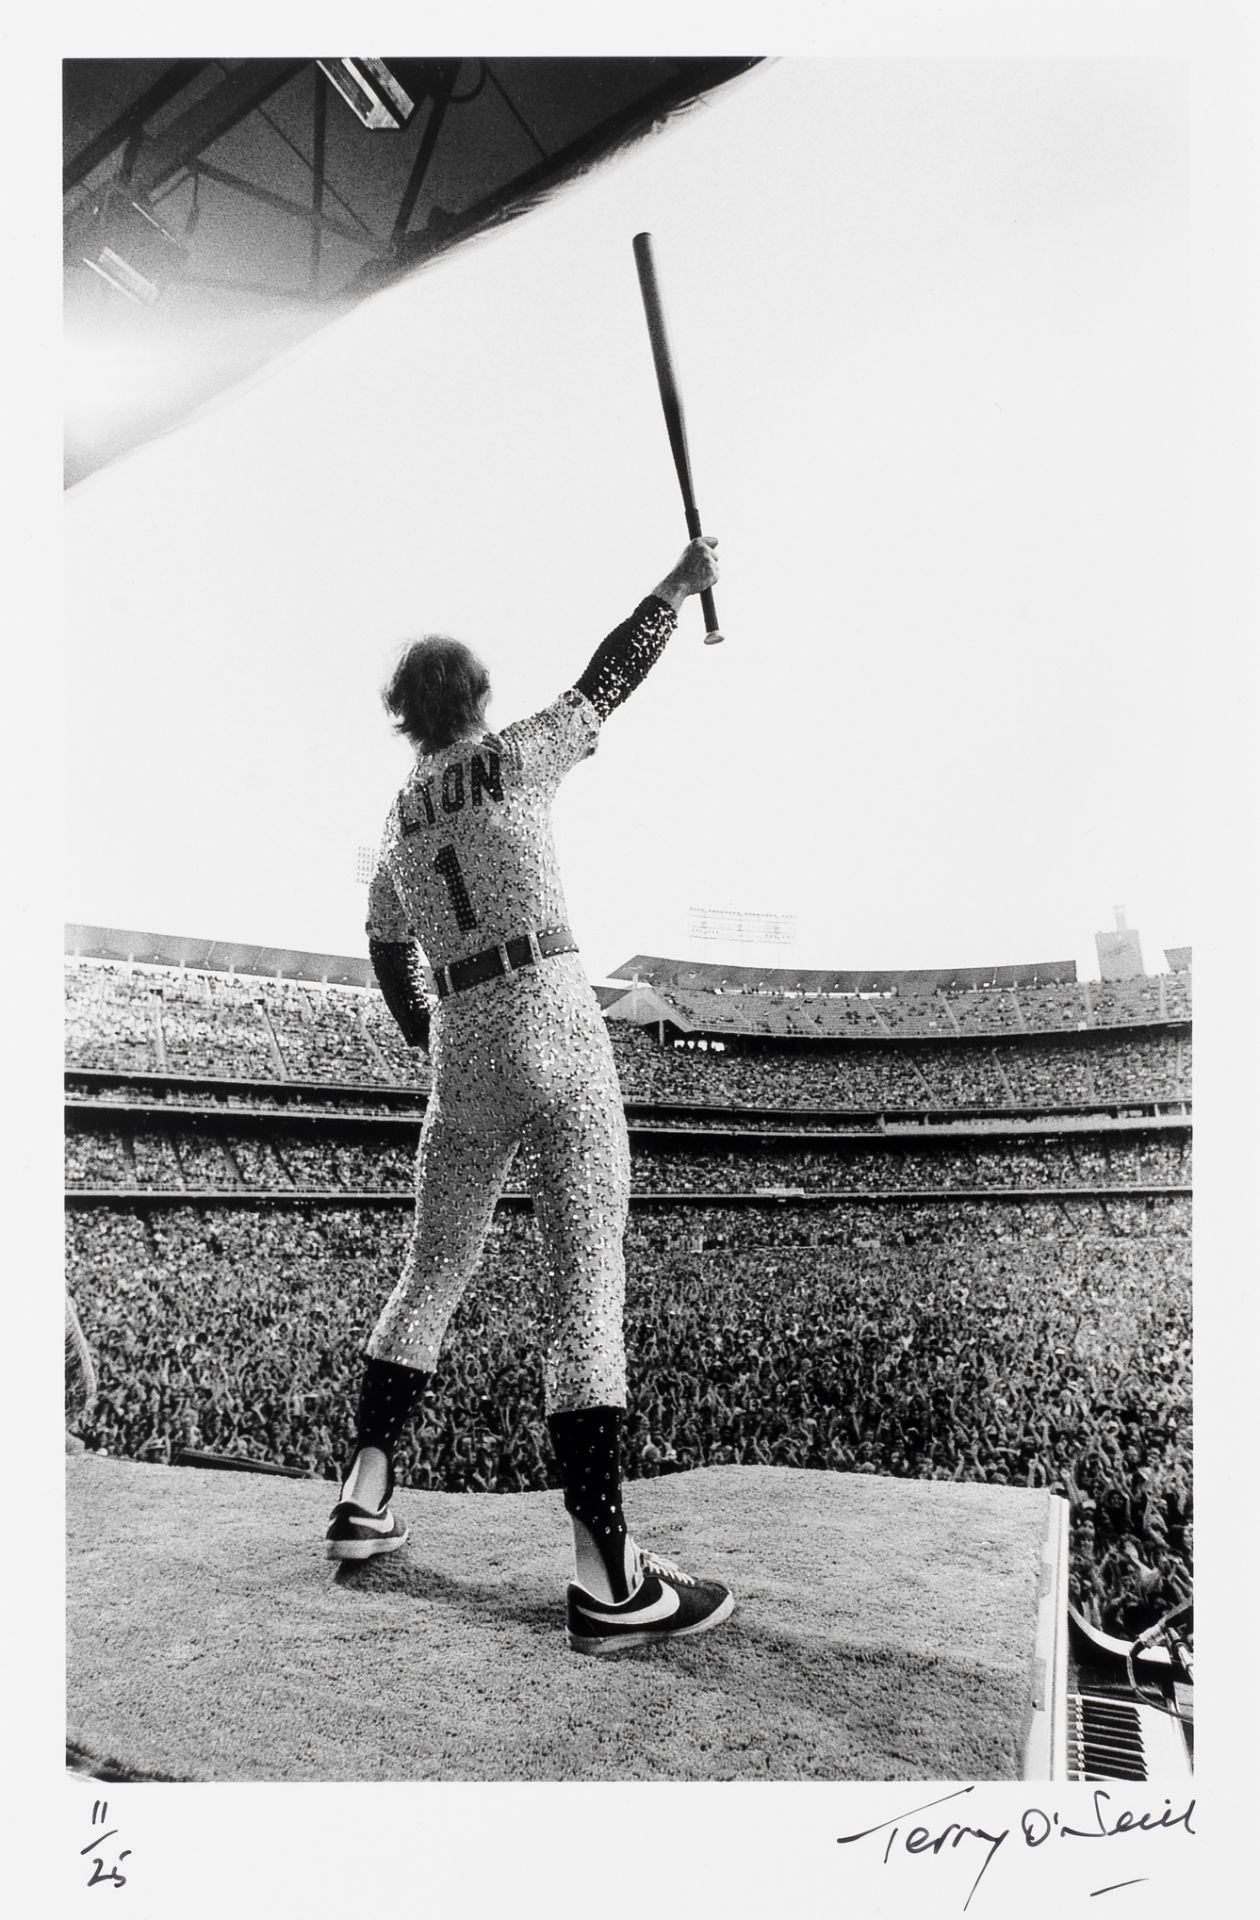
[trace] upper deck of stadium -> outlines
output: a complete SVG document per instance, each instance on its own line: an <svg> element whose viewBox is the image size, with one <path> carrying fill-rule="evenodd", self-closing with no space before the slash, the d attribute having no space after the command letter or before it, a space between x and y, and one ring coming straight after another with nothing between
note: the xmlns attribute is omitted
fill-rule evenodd
<svg viewBox="0 0 1260 1920"><path fill-rule="evenodd" d="M1074 960L945 969L855 969L807 970L708 963L639 954L620 966L596 989L608 1018L665 1029L678 1036L833 1041L945 1040L970 1036L1004 1037L1190 1024L1192 976L1187 949L1176 953L1186 963L1169 972L1108 981L1079 980ZM376 985L366 958L134 930L73 925L66 927L66 958L268 981L369 990Z"/></svg>

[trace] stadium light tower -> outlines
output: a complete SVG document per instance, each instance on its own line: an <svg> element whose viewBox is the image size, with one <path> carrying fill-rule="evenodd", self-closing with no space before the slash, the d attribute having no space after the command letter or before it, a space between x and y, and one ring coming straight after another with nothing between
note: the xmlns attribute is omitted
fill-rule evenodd
<svg viewBox="0 0 1260 1920"><path fill-rule="evenodd" d="M793 946L796 939L796 914L748 910L732 907L691 906L688 910L688 936L695 941Z"/></svg>

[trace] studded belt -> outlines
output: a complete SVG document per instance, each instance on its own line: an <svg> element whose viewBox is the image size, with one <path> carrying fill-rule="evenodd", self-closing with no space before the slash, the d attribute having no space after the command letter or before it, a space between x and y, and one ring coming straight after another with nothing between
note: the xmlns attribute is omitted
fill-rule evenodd
<svg viewBox="0 0 1260 1920"><path fill-rule="evenodd" d="M571 932L567 927L529 931L465 959L432 969L438 997L444 998L505 974L535 965L543 958L579 950Z"/></svg>

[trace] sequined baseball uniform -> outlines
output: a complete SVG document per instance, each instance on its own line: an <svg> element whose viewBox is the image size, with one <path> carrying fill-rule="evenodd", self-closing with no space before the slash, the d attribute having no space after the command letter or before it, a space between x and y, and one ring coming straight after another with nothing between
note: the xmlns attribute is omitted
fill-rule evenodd
<svg viewBox="0 0 1260 1920"><path fill-rule="evenodd" d="M434 1369L447 1325L478 1263L507 1172L519 1150L544 1249L544 1384L548 1414L625 1404L623 1237L631 1183L628 1138L609 1034L578 955L565 952L442 998L428 1028L434 1078L417 1152L415 1226L402 1274L367 1345L370 1357L425 1371ZM391 808L369 897L368 932L383 988L389 980L376 955L415 940L434 969L474 956L525 933L568 925L552 830L551 803L563 776L596 749L602 719L640 682L677 624L673 608L652 596L602 644L576 685L542 711L505 729L422 756Z"/></svg>

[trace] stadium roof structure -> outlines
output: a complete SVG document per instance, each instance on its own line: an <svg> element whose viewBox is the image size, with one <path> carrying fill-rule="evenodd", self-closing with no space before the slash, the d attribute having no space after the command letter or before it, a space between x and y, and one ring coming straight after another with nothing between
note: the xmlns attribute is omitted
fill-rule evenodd
<svg viewBox="0 0 1260 1920"><path fill-rule="evenodd" d="M717 962L695 962L648 955L638 955L611 972L610 979L638 980L666 992L670 989L713 993L776 994L882 994L1077 983L1075 960L967 968L892 970L816 970L730 965Z"/></svg>
<svg viewBox="0 0 1260 1920"><path fill-rule="evenodd" d="M627 1020L635 1024L669 1023L689 1033L696 1025L688 1013L671 1000L667 1000L650 985L639 982L619 986L610 982L596 989L601 1008L608 1017Z"/></svg>
<svg viewBox="0 0 1260 1920"><path fill-rule="evenodd" d="M65 952L70 957L292 979L315 983L374 988L375 980L368 959L201 938L71 924L65 926Z"/></svg>
<svg viewBox="0 0 1260 1920"><path fill-rule="evenodd" d="M670 999L670 992L724 994L886 993L1076 983L1075 961L990 968L845 972L722 966L640 955L616 969L594 988L603 1011L639 1021L665 1019L690 1032L697 1024L691 1012ZM293 979L315 983L374 988L375 978L367 957L336 955L219 939L66 923L64 944L67 957Z"/></svg>
<svg viewBox="0 0 1260 1920"><path fill-rule="evenodd" d="M68 361L67 485L156 435L362 299L427 265L472 237L504 223L760 63L758 58L69 59L63 63L63 218ZM332 403L353 406L352 392Z"/></svg>

